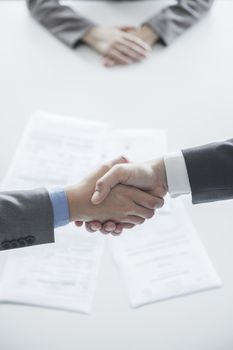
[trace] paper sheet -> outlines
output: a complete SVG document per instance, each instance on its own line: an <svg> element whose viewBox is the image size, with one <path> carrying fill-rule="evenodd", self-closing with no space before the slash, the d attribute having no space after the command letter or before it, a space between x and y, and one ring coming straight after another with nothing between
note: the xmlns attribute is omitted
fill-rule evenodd
<svg viewBox="0 0 233 350"><path fill-rule="evenodd" d="M91 235L83 231L78 233L74 226L69 226L59 229L56 233L56 244L43 245L30 247L30 249L25 248L9 252L7 261L1 278L0 287L0 300L4 301L63 309L85 313L90 313L95 291L97 278L103 249L103 238L99 235Z"/></svg>
<svg viewBox="0 0 233 350"><path fill-rule="evenodd" d="M19 249L3 253L8 256L0 284L0 299L22 303L47 306L84 312L90 312L97 278L97 274L104 245L104 238L101 234L94 236L83 229L76 229L71 225L61 228L56 233L56 244L51 244ZM29 189L42 186L50 187L67 184L69 182L76 183L91 170L94 164L100 162L103 149L105 135L109 129L108 125L74 118L62 117L40 112L31 119L1 189Z"/></svg>
<svg viewBox="0 0 233 350"><path fill-rule="evenodd" d="M171 202L172 209L170 214L166 215L158 215L154 218L146 222L143 226L139 226L132 231L128 232L117 239L110 241L114 259L125 281L129 296L130 303L134 308L145 304L178 296L203 290L221 286L221 282L209 259L205 250L180 200L176 199Z"/></svg>
<svg viewBox="0 0 233 350"><path fill-rule="evenodd" d="M36 186L48 187L61 186L70 183L76 183L86 175L95 164L101 161L101 155L103 151L105 136L109 130L108 124L74 118L55 115L43 112L37 112L30 120L8 172L3 182L1 187L5 189L30 189Z"/></svg>
<svg viewBox="0 0 233 350"><path fill-rule="evenodd" d="M144 162L144 161L157 158L163 156L167 149L167 144L166 135L165 131L161 129L143 129L119 129L113 130L109 134L107 142L108 146L105 150L105 158L111 159L117 156L122 155L126 156L130 161Z"/></svg>

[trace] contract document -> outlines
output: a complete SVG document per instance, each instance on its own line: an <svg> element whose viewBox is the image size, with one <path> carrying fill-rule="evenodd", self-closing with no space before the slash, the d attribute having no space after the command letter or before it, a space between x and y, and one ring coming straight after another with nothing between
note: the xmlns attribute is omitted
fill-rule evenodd
<svg viewBox="0 0 233 350"><path fill-rule="evenodd" d="M80 228L76 228L72 223L66 227L61 228L55 232L55 244L48 244L2 252L7 257L0 283L0 300L4 301L37 305L65 309L87 313L91 312L91 307L94 295L98 272L105 240L103 235L93 235ZM68 183L77 183L101 161L105 135L110 128L107 124L92 122L75 118L63 117L40 112L33 116L26 129L10 168L2 185L2 190L13 189L31 189L37 187L47 187L62 186Z"/></svg>

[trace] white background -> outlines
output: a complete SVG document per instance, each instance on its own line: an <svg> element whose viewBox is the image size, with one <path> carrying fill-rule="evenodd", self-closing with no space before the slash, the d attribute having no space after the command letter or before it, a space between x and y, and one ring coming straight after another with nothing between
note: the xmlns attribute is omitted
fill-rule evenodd
<svg viewBox="0 0 233 350"><path fill-rule="evenodd" d="M102 67L98 56L83 46L74 52L56 40L30 18L24 2L4 1L0 3L0 155L1 162L0 179L4 176L31 113L38 109L90 118L103 121L110 121L115 127L152 127L167 129L170 151L216 140L233 138L233 2L229 0L218 0L206 18L168 48L157 47L146 62L128 67L109 69ZM0 305L0 350L67 350L85 349L112 350L126 349L167 350L233 350L233 258L232 201L192 206L189 198L184 198L185 204L207 250L224 284L222 289L202 293L154 304L135 310L130 309L123 285L107 252L103 260L92 316L37 308L9 305ZM75 3L81 12L101 23L112 24L137 24L153 12L159 4L144 1L136 3L109 3L87 2Z"/></svg>

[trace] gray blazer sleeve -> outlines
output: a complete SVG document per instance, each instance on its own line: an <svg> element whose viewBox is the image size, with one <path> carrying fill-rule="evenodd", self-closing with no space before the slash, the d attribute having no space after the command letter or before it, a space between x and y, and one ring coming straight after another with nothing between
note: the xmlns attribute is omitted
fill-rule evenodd
<svg viewBox="0 0 233 350"><path fill-rule="evenodd" d="M48 193L44 188L31 191L5 192L0 192L0 250L10 249L34 245L54 242L54 234L53 211L50 199Z"/></svg>
<svg viewBox="0 0 233 350"><path fill-rule="evenodd" d="M64 43L70 47L75 48L79 42L83 37L87 31L95 25L93 22L83 17L76 12L71 8L69 6L61 5L58 0L26 0L30 12L34 18L54 35Z"/></svg>
<svg viewBox="0 0 233 350"><path fill-rule="evenodd" d="M29 9L33 17L59 39L72 48L76 47L78 43L83 37L88 30L96 24L84 17L83 17L69 7L60 4L58 0L26 0ZM160 13L155 15L144 23L150 26L159 36L162 42L166 45L172 43L175 39L196 22L209 10L214 0L178 0L177 4L166 8Z"/></svg>
<svg viewBox="0 0 233 350"><path fill-rule="evenodd" d="M184 156L190 183L192 194L192 200L194 204L228 199L233 199L233 138L224 142L218 142L198 147L187 149L182 151Z"/></svg>
<svg viewBox="0 0 233 350"><path fill-rule="evenodd" d="M178 37L189 28L202 18L205 13L209 10L214 0L178 0L176 4L168 7L163 10L162 11L146 21L147 22L143 23L148 25L157 33L161 40L165 45L169 45Z"/></svg>

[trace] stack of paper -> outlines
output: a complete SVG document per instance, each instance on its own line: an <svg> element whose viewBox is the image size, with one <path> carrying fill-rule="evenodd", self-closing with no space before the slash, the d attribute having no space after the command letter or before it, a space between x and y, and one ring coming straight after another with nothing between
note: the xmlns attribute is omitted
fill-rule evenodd
<svg viewBox="0 0 233 350"><path fill-rule="evenodd" d="M2 189L27 189L42 186L51 187L80 181L96 164L121 154L133 161L147 160L161 156L166 150L166 134L160 130L112 130L109 125L74 118L57 116L38 112L30 121L12 164L2 185ZM127 231L120 237L109 240L114 259L122 274L127 286L131 305L136 307L151 302L219 286L220 281L210 262L208 257L186 212L179 201L172 201L167 198L164 208L158 211L155 218L131 231ZM81 229L77 229L71 224L56 231L56 243L25 248L4 252L7 258L0 284L0 300L59 308L89 313L92 305L101 257L104 247L105 237L99 234L92 235Z"/></svg>

